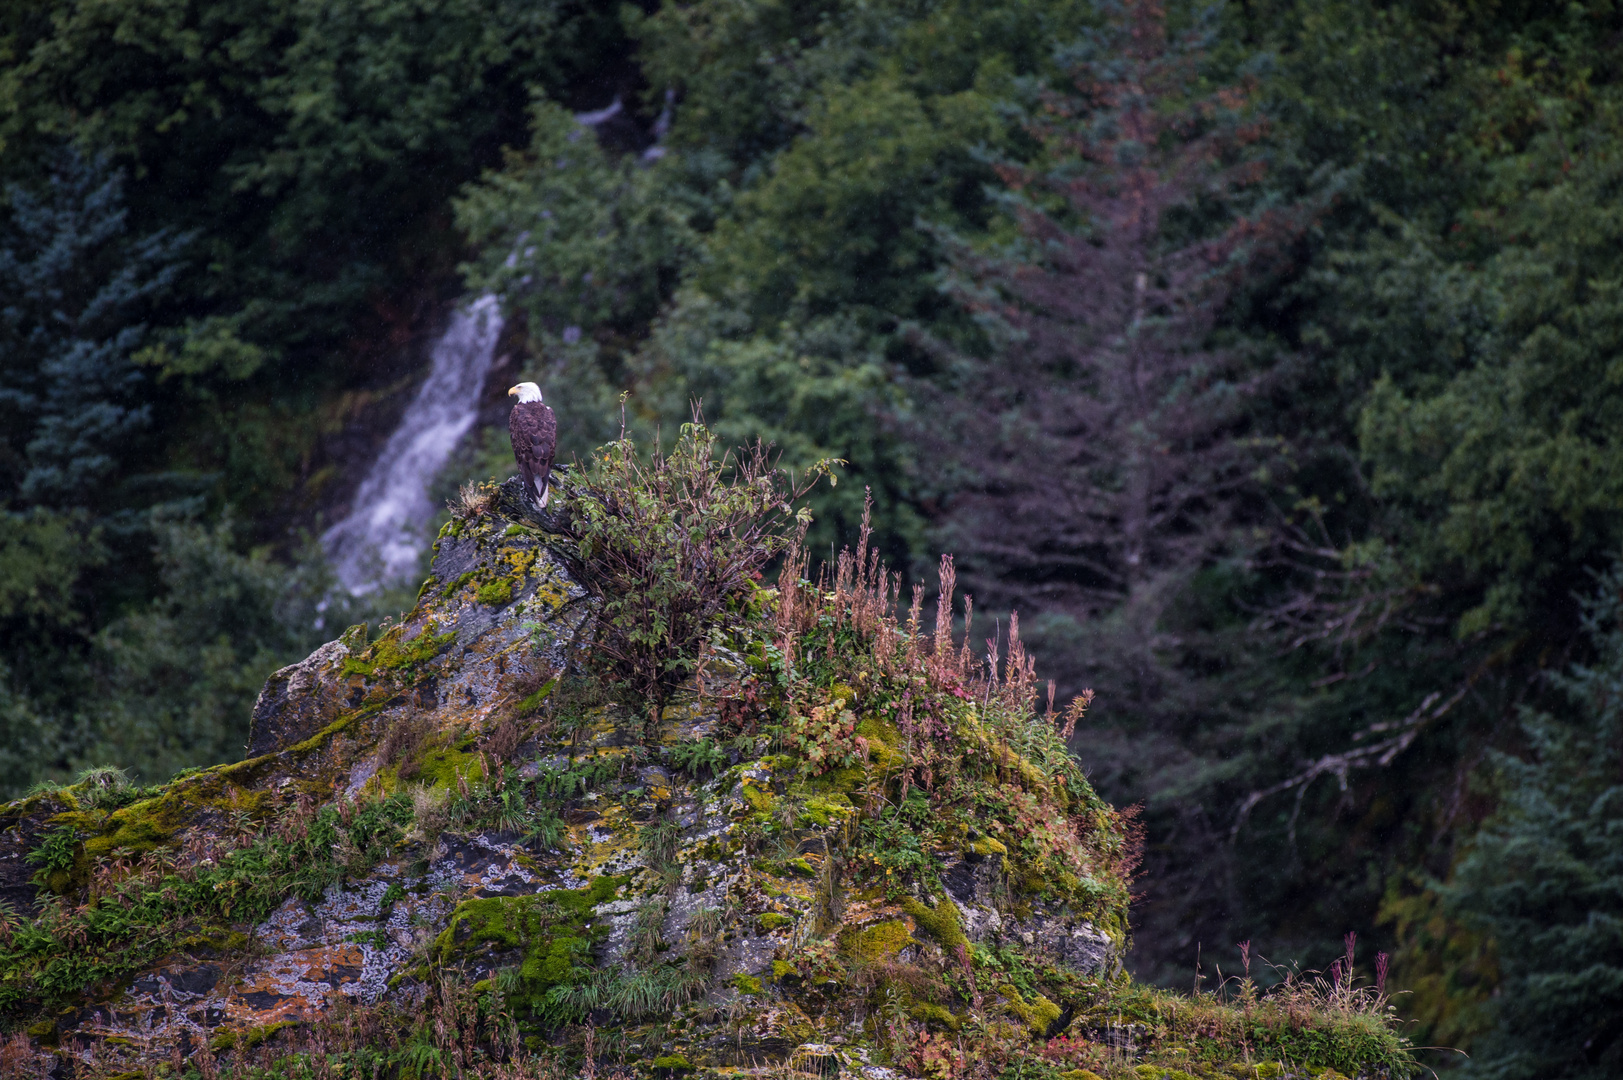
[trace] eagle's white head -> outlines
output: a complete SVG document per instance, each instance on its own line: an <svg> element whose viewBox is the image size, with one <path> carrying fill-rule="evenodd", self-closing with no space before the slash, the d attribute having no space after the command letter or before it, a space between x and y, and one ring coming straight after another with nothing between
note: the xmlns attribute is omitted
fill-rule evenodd
<svg viewBox="0 0 1623 1080"><path fill-rule="evenodd" d="M542 392L535 382L522 382L508 389L508 396L517 396L519 403L536 403L543 401Z"/></svg>

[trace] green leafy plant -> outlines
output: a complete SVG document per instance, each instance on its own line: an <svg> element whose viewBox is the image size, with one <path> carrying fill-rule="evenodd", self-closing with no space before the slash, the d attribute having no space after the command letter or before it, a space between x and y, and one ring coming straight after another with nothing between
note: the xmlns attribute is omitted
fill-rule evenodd
<svg viewBox="0 0 1623 1080"><path fill-rule="evenodd" d="M735 454L715 454L716 438L697 417L684 426L670 454L657 450L645 460L626 437L601 448L570 493L569 518L564 528L566 556L600 604L590 662L627 710L642 713L644 738L652 739L671 696L697 669L701 647L711 634L741 622L754 577L790 544L790 528L809 523L809 511L792 508L822 476L834 477L832 460L819 461L795 480L775 470L768 448L759 442Z"/></svg>
<svg viewBox="0 0 1623 1080"><path fill-rule="evenodd" d="M38 867L31 880L35 885L50 886L53 876L72 869L75 863L80 841L79 831L68 824L48 831L39 845L25 856L27 862Z"/></svg>

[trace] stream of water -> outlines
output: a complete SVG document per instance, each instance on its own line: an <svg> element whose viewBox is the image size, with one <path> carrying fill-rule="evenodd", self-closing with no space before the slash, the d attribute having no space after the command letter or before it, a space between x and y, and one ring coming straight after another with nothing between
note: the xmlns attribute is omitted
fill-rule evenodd
<svg viewBox="0 0 1623 1080"><path fill-rule="evenodd" d="M430 373L356 493L350 514L323 534L323 545L341 586L358 596L415 574L430 539L425 533L436 512L428 490L476 419L479 398L503 325L497 298L487 294L454 312L447 329L433 347Z"/></svg>

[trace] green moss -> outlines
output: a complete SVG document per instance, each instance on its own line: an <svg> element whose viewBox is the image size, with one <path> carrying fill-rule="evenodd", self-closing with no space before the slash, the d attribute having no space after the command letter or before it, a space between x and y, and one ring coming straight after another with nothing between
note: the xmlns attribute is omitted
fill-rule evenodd
<svg viewBox="0 0 1623 1080"><path fill-rule="evenodd" d="M197 932L180 937L174 943L178 948L186 950L211 950L221 953L239 953L247 949L251 942L249 936L241 931L216 927L203 929Z"/></svg>
<svg viewBox="0 0 1623 1080"><path fill-rule="evenodd" d="M528 896L480 898L464 901L458 905L445 929L436 939L433 949L442 962L456 953L466 953L488 943L505 949L517 948L551 930L561 934L584 935L584 922L592 915L596 906L612 898L627 878L606 876L596 878L589 887L579 890L554 890Z"/></svg>
<svg viewBox="0 0 1623 1080"><path fill-rule="evenodd" d="M213 776L201 776L195 783L171 785L157 797L137 802L109 814L98 831L102 834L86 841L85 854L89 860L123 854L143 854L173 843L177 832L201 811L212 810L222 814L246 814L253 818L261 817L270 798L269 793L244 790Z"/></svg>
<svg viewBox="0 0 1623 1080"><path fill-rule="evenodd" d="M912 942L911 929L905 921L899 919L883 921L860 929L849 928L840 935L840 944L844 952L859 962L880 963L891 959Z"/></svg>
<svg viewBox="0 0 1623 1080"><path fill-rule="evenodd" d="M516 582L511 578L503 577L483 584L476 590L475 599L481 603L494 606L498 606L508 603L514 594Z"/></svg>
<svg viewBox="0 0 1623 1080"><path fill-rule="evenodd" d="M1090 1070L1084 1069L1075 1069L1060 1074L1060 1080L1103 1080L1100 1076Z"/></svg>
<svg viewBox="0 0 1623 1080"><path fill-rule="evenodd" d="M1039 994L1033 1002L1027 1004L1016 995L1008 1002L1007 1007L1012 1014L1018 1016L1026 1025L1033 1038L1041 1038L1045 1036L1049 1028L1062 1014L1062 1008L1047 997Z"/></svg>
<svg viewBox="0 0 1623 1080"><path fill-rule="evenodd" d="M892 723L873 716L860 721L856 728L856 735L860 736L867 742L869 758L882 769L887 771L902 764L900 749L903 743L899 729Z"/></svg>
<svg viewBox="0 0 1623 1080"><path fill-rule="evenodd" d="M919 1022L936 1025L955 1032L960 1030L963 1020L944 1007L929 1003L918 1003L909 1010L909 1016Z"/></svg>
<svg viewBox="0 0 1623 1080"><path fill-rule="evenodd" d="M247 1050L258 1046L279 1031L294 1026L293 1021L283 1021L250 1028L240 1035L231 1031L223 1030L217 1033L210 1041L211 1048L216 1051L233 1049L240 1045Z"/></svg>
<svg viewBox="0 0 1623 1080"><path fill-rule="evenodd" d="M447 585L440 595L442 599L449 599L466 584L473 579L475 575L473 571L468 571L459 576Z"/></svg>
<svg viewBox="0 0 1623 1080"><path fill-rule="evenodd" d="M982 837L966 844L965 849L965 855L982 858L990 856L1006 856L1008 852L1008 847L993 837Z"/></svg>
<svg viewBox="0 0 1623 1080"><path fill-rule="evenodd" d="M857 790L867 778L863 768L856 766L848 766L831 770L811 782L812 786L819 790L831 793L831 800L836 797L849 802L849 796Z"/></svg>
<svg viewBox="0 0 1623 1080"><path fill-rule="evenodd" d="M526 716L537 711L547 699L557 686L558 681L555 677L547 682L538 690L522 699L514 708L514 715L520 717Z"/></svg>
<svg viewBox="0 0 1623 1080"><path fill-rule="evenodd" d="M46 853L38 883L60 894L84 884L98 859L142 855L174 844L177 833L205 811L260 817L270 797L269 793L248 791L228 782L219 773L201 772L165 786L158 795L138 801L107 814L96 811L68 810L46 819L53 825L53 843L72 833L82 839L69 860L62 860L60 852Z"/></svg>
<svg viewBox="0 0 1623 1080"><path fill-rule="evenodd" d="M824 797L810 797L802 806L800 824L825 828L838 823L856 811L847 795L842 792L836 791Z"/></svg>
<svg viewBox="0 0 1623 1080"><path fill-rule="evenodd" d="M772 966L772 976L774 980L780 980L798 977L799 973L797 968L792 964L783 960L774 960Z"/></svg>
<svg viewBox="0 0 1623 1080"><path fill-rule="evenodd" d="M655 1058L651 1063L652 1067L658 1074L666 1076L675 1075L692 1071L693 1067L683 1055L668 1055Z"/></svg>
<svg viewBox="0 0 1623 1080"><path fill-rule="evenodd" d="M797 857L788 861L785 865L790 872L798 876L809 878L817 877L818 872L805 857Z"/></svg>
<svg viewBox="0 0 1623 1080"><path fill-rule="evenodd" d="M552 988L576 984L587 972L584 962L597 932L586 927L597 905L612 899L627 878L607 876L595 879L589 887L578 890L554 890L529 896L480 898L459 903L444 931L432 945L432 955L442 964L485 947L501 950L523 950L519 970L520 998L533 1009L542 1007Z"/></svg>
<svg viewBox="0 0 1623 1080"><path fill-rule="evenodd" d="M758 994L762 992L762 984L759 978L743 973L739 973L734 975L731 981L733 986L742 993L748 995Z"/></svg>
<svg viewBox="0 0 1623 1080"><path fill-rule="evenodd" d="M400 671L409 675L415 673L417 668L436 657L456 636L454 630L441 634L434 633L435 623L431 620L417 636L409 640L402 640L405 627L395 627L360 655L347 658L341 668L342 675L358 674L368 678L374 677L379 671Z"/></svg>
<svg viewBox="0 0 1623 1080"><path fill-rule="evenodd" d="M478 752L460 750L448 746L427 750L414 760L415 769L405 779L421 782L433 788L455 790L458 774L469 781L484 778L485 761Z"/></svg>
<svg viewBox="0 0 1623 1080"><path fill-rule="evenodd" d="M787 915L775 912L769 912L758 916L757 925L762 932L770 932L792 924L795 920Z"/></svg>
<svg viewBox="0 0 1623 1080"><path fill-rule="evenodd" d="M920 927L932 936L950 953L954 953L959 946L967 946L968 941L963 932L958 908L951 899L943 899L932 907L928 907L914 898L908 897L902 901L905 910L913 917Z"/></svg>
<svg viewBox="0 0 1623 1080"><path fill-rule="evenodd" d="M741 785L743 798L756 813L770 814L774 810L777 804L777 798L769 792L759 787L751 779L745 779Z"/></svg>

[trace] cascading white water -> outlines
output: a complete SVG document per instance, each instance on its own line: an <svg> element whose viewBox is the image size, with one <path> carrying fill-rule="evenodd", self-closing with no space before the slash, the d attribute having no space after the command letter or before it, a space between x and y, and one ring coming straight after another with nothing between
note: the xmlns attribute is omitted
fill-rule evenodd
<svg viewBox="0 0 1623 1080"><path fill-rule="evenodd" d="M350 514L323 534L323 545L341 586L357 596L415 573L428 540L424 531L436 513L427 490L476 419L479 398L503 324L496 296L486 295L454 313L444 334L434 346L429 376L357 491Z"/></svg>

